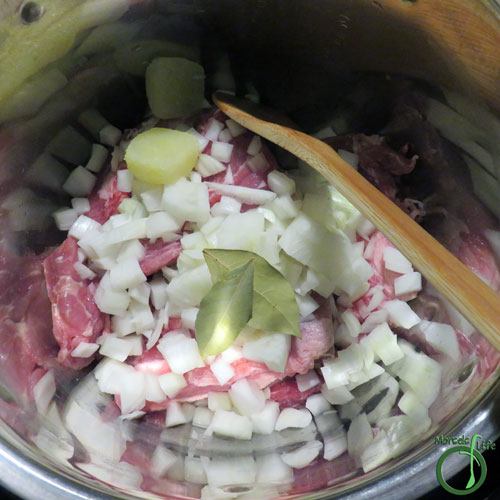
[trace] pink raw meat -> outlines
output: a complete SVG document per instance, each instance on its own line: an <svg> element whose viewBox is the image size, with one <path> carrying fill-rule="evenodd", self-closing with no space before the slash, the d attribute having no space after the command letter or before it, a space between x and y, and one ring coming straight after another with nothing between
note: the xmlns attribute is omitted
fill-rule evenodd
<svg viewBox="0 0 500 500"><path fill-rule="evenodd" d="M289 407L303 407L308 397L321 391L321 383L307 391L301 392L298 387L295 379L289 378L275 383L270 388L271 394L270 399L279 403L281 409Z"/></svg>
<svg viewBox="0 0 500 500"><path fill-rule="evenodd" d="M111 216L117 214L120 203L125 199L130 197L130 193L126 193L118 190L117 183L117 176L116 172L109 172L95 188L89 197L90 209L85 215L95 220L101 224L105 223ZM119 167L119 169L125 168L125 163L122 163Z"/></svg>
<svg viewBox="0 0 500 500"><path fill-rule="evenodd" d="M160 239L153 243L151 243L147 240L142 241L145 248L145 257L140 262L140 266L144 274L148 276L158 271L163 267L175 262L182 250L182 244L178 241L174 241L166 243Z"/></svg>
<svg viewBox="0 0 500 500"><path fill-rule="evenodd" d="M63 244L50 254L44 261L45 278L52 309L53 328L54 336L60 346L58 358L62 365L75 369L81 369L89 364L94 358L73 358L70 353L82 342L94 342L104 329L106 321L106 316L97 307L94 301L91 282L82 279L74 268L74 263L78 261L78 245L74 238L68 237Z"/></svg>
<svg viewBox="0 0 500 500"><path fill-rule="evenodd" d="M43 257L32 255L16 256L0 246L0 375L2 384L21 404L32 398L32 387L47 370L57 366L57 353L58 347L52 334L52 321L50 311L50 304L44 280L42 262Z"/></svg>

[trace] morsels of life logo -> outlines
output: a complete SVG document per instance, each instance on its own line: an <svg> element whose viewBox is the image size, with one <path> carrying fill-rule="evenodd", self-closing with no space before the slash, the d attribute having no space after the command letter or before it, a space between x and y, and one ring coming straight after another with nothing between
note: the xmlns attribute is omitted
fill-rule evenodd
<svg viewBox="0 0 500 500"><path fill-rule="evenodd" d="M486 462L480 451L483 450L495 450L495 443L489 441L482 441L481 435L475 434L471 439L465 436L448 438L441 436L435 437L435 444L443 445L452 444L458 444L458 446L454 446L445 451L438 460L436 467L436 473L439 484L448 492L458 496L468 495L478 490L484 482L486 478L487 469ZM448 484L443 475L443 465L446 459L455 453L469 456L469 479L464 489L457 489Z"/></svg>

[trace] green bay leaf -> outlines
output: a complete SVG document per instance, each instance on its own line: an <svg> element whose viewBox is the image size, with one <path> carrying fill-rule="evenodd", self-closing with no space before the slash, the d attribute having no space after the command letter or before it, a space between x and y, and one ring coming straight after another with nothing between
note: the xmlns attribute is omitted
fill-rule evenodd
<svg viewBox="0 0 500 500"><path fill-rule="evenodd" d="M243 265L253 259L255 260L255 269L254 276L252 317L249 324L254 328L278 332L301 337L300 322L300 315L293 288L283 275L260 256L252 252L240 250L208 249L203 251L204 257L214 282L220 280L229 272Z"/></svg>
<svg viewBox="0 0 500 500"><path fill-rule="evenodd" d="M195 324L195 335L200 352L205 356L219 354L232 344L241 330L247 323L251 316L255 260L251 259L241 266L228 271L220 280L215 283L210 291L202 300Z"/></svg>

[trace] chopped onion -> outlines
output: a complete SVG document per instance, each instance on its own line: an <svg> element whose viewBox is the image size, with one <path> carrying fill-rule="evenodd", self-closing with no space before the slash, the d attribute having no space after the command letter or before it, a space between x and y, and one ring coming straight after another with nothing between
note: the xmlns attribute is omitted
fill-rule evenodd
<svg viewBox="0 0 500 500"><path fill-rule="evenodd" d="M370 314L361 325L361 333L368 333L372 331L377 325L387 322L389 317L387 309L380 309Z"/></svg>
<svg viewBox="0 0 500 500"><path fill-rule="evenodd" d="M147 283L142 283L129 289L129 294L132 299L142 304L149 304L150 290L150 285Z"/></svg>
<svg viewBox="0 0 500 500"><path fill-rule="evenodd" d="M323 454L324 459L329 461L333 460L343 454L347 449L347 438L346 433L343 427L339 427L335 432L334 435L326 437L324 441L324 445Z"/></svg>
<svg viewBox="0 0 500 500"><path fill-rule="evenodd" d="M62 187L71 197L83 197L90 194L96 182L96 176L82 166L78 166L69 175Z"/></svg>
<svg viewBox="0 0 500 500"><path fill-rule="evenodd" d="M420 323L418 327L424 334L426 341L435 349L450 357L456 361L460 360L460 350L456 333L453 327L449 325L435 322L431 322L423 320Z"/></svg>
<svg viewBox="0 0 500 500"><path fill-rule="evenodd" d="M165 426L170 427L179 425L184 424L189 422L189 419L180 403L176 401L172 401L167 408Z"/></svg>
<svg viewBox="0 0 500 500"><path fill-rule="evenodd" d="M277 217L284 220L297 217L299 212L295 203L289 194L285 194L277 197L270 205L270 207Z"/></svg>
<svg viewBox="0 0 500 500"><path fill-rule="evenodd" d="M178 393L182 389L187 385L186 381L183 375L175 373L165 373L167 374L160 375L158 380L161 388L165 395L170 398L174 398Z"/></svg>
<svg viewBox="0 0 500 500"><path fill-rule="evenodd" d="M420 322L420 318L418 316L411 308L406 302L398 300L394 300L385 303L383 307L388 313L390 322L396 326L405 328L406 330L411 328Z"/></svg>
<svg viewBox="0 0 500 500"><path fill-rule="evenodd" d="M182 311L181 314L182 326L187 329L194 330L195 328L195 324L196 320L199 310L199 308L187 308Z"/></svg>
<svg viewBox="0 0 500 500"><path fill-rule="evenodd" d="M336 387L343 386L347 384L349 380L347 371L345 368L344 364L340 362L337 358L336 360L325 360L321 369L322 374L326 384L329 389L332 389Z"/></svg>
<svg viewBox="0 0 500 500"><path fill-rule="evenodd" d="M211 411L222 410L230 411L232 407L230 399L228 393L222 392L208 392L208 407Z"/></svg>
<svg viewBox="0 0 500 500"><path fill-rule="evenodd" d="M247 131L248 130L235 121L231 119L227 119L225 123L231 133L232 137L237 137L241 135Z"/></svg>
<svg viewBox="0 0 500 500"><path fill-rule="evenodd" d="M417 396L414 391L409 389L404 392L398 403L398 406L402 412L407 415L412 416L418 419L425 419L429 417L427 408L420 400Z"/></svg>
<svg viewBox="0 0 500 500"><path fill-rule="evenodd" d="M267 159L263 153L258 153L258 154L254 156L249 160L247 162L248 167L253 171L255 172L259 172L267 170L269 168L269 164L267 160Z"/></svg>
<svg viewBox="0 0 500 500"><path fill-rule="evenodd" d="M95 278L96 274L90 269L86 266L80 262L75 262L73 266L79 275L83 280L89 279L91 280Z"/></svg>
<svg viewBox="0 0 500 500"><path fill-rule="evenodd" d="M110 270L110 285L116 290L121 290L138 286L146 281L146 277L142 271L137 260L138 259L128 258L120 261Z"/></svg>
<svg viewBox="0 0 500 500"><path fill-rule="evenodd" d="M238 439L248 440L251 439L252 433L252 421L246 416L241 416L234 412L221 409L217 409L213 416L210 427L213 432L218 435Z"/></svg>
<svg viewBox="0 0 500 500"><path fill-rule="evenodd" d="M237 360L242 358L243 356L241 347L235 345L231 345L231 346L221 353L221 358L227 363L231 363Z"/></svg>
<svg viewBox="0 0 500 500"><path fill-rule="evenodd" d="M213 118L210 122L208 127L204 135L208 140L213 141L217 141L218 137L220 133L223 129L224 128L224 124L214 119Z"/></svg>
<svg viewBox="0 0 500 500"><path fill-rule="evenodd" d="M177 220L167 213L162 211L154 213L147 218L146 223L146 234L147 238L154 240L160 237L166 233L174 233L179 230L181 226Z"/></svg>
<svg viewBox="0 0 500 500"><path fill-rule="evenodd" d="M301 469L305 467L311 463L319 454L324 445L320 441L314 440L314 441L307 443L303 446L291 452L281 454L281 458L284 463L296 469Z"/></svg>
<svg viewBox="0 0 500 500"><path fill-rule="evenodd" d="M197 407L194 411L192 423L193 423L193 426L199 427L207 429L212 421L214 414L209 408L203 407Z"/></svg>
<svg viewBox="0 0 500 500"><path fill-rule="evenodd" d="M71 357L86 358L90 357L99 349L99 345L96 343L89 343L81 341L78 345L71 353Z"/></svg>
<svg viewBox="0 0 500 500"><path fill-rule="evenodd" d="M397 273L404 274L414 271L410 262L400 251L393 247L387 246L383 251L383 258L386 269Z"/></svg>
<svg viewBox="0 0 500 500"><path fill-rule="evenodd" d="M258 135L254 135L251 140L247 149L247 153L252 156L254 156L258 154L261 150L262 146L261 139Z"/></svg>
<svg viewBox="0 0 500 500"><path fill-rule="evenodd" d="M233 148L233 145L228 143L222 142L212 142L211 155L215 160L226 163L230 161L231 156Z"/></svg>
<svg viewBox="0 0 500 500"><path fill-rule="evenodd" d="M381 287L374 287L372 288L376 288L373 293L371 297L370 301L366 308L370 312L380 306L380 304L384 301L385 297L384 293Z"/></svg>
<svg viewBox="0 0 500 500"><path fill-rule="evenodd" d="M104 336L104 341L99 349L99 353L103 355L111 358L121 362L125 361L131 353L131 344L124 339L118 338L110 334Z"/></svg>
<svg viewBox="0 0 500 500"><path fill-rule="evenodd" d="M186 456L184 463L184 478L186 482L196 484L205 485L208 481L204 470L200 458Z"/></svg>
<svg viewBox="0 0 500 500"><path fill-rule="evenodd" d="M133 176L131 172L127 169L122 169L117 171L117 189L123 192L130 193L132 190L132 186Z"/></svg>
<svg viewBox="0 0 500 500"><path fill-rule="evenodd" d="M285 408L281 412L275 425L275 430L280 431L287 428L305 428L311 423L312 419L311 413L306 409Z"/></svg>
<svg viewBox="0 0 500 500"><path fill-rule="evenodd" d="M272 170L267 177L267 182L271 190L275 192L278 195L291 195L295 193L296 188L295 181L285 174L276 170Z"/></svg>
<svg viewBox="0 0 500 500"><path fill-rule="evenodd" d="M348 309L343 313L341 315L342 320L346 326L349 333L352 337L357 337L361 332L361 324L352 311Z"/></svg>
<svg viewBox="0 0 500 500"><path fill-rule="evenodd" d="M309 295L303 296L299 294L296 294L296 301L300 312L301 318L305 318L310 316L313 312L319 308L319 304Z"/></svg>
<svg viewBox="0 0 500 500"><path fill-rule="evenodd" d="M73 209L68 208L60 209L53 213L53 215L57 228L62 231L68 231L72 226L76 220L78 216L77 212Z"/></svg>
<svg viewBox="0 0 500 500"><path fill-rule="evenodd" d="M99 173L102 169L108 157L109 153L108 149L100 144L92 144L91 155L88 161L85 166L86 169L90 171L95 173Z"/></svg>
<svg viewBox="0 0 500 500"><path fill-rule="evenodd" d="M209 183L192 183L182 178L174 184L165 187L162 200L163 209L180 222L188 221L203 224L210 218L210 209L208 197L208 187Z"/></svg>
<svg viewBox="0 0 500 500"><path fill-rule="evenodd" d="M163 208L161 203L163 194L163 187L155 187L149 190L141 192L140 196L144 205L149 212L154 212L159 211Z"/></svg>
<svg viewBox="0 0 500 500"><path fill-rule="evenodd" d="M330 389L324 384L321 389L321 393L328 402L333 405L343 405L353 400L354 397L345 386L341 386Z"/></svg>
<svg viewBox="0 0 500 500"><path fill-rule="evenodd" d="M168 293L170 305L178 307L181 310L188 307L198 306L203 298L208 292L212 286L212 281L210 273L206 264L202 265L178 274L172 278L168 286Z"/></svg>
<svg viewBox="0 0 500 500"><path fill-rule="evenodd" d="M239 457L217 458L212 458L205 466L205 470L209 485L213 487L219 487L229 485L233 486L238 485L254 485L256 478L256 465L253 456L241 456Z"/></svg>
<svg viewBox="0 0 500 500"><path fill-rule="evenodd" d="M151 461L151 469L153 473L156 477L161 477L165 475L174 465L178 459L178 455L174 452L168 449L164 444L160 442L157 446L153 454Z"/></svg>
<svg viewBox="0 0 500 500"><path fill-rule="evenodd" d="M363 221L359 224L357 228L357 232L363 239L368 240L370 236L375 230L376 229L372 222L367 219L363 219ZM370 257L369 256L365 254L364 257L368 259Z"/></svg>
<svg viewBox="0 0 500 500"><path fill-rule="evenodd" d="M33 387L33 394L37 410L41 414L45 414L48 410L51 401L56 391L56 387L54 375L52 370L48 370Z"/></svg>
<svg viewBox="0 0 500 500"><path fill-rule="evenodd" d="M196 138L198 142L200 147L200 151L203 151L208 144L209 143L209 139L197 132L194 128L191 128L185 131Z"/></svg>
<svg viewBox="0 0 500 500"><path fill-rule="evenodd" d="M116 257L117 262L130 259L142 260L145 255L145 249L138 239L134 239L129 241L124 242L120 247L120 249Z"/></svg>
<svg viewBox="0 0 500 500"><path fill-rule="evenodd" d="M270 484L276 484L281 487L288 483L292 483L294 479L292 467L284 463L280 456L276 453L269 453L267 454L256 457L257 473L257 483Z"/></svg>
<svg viewBox="0 0 500 500"><path fill-rule="evenodd" d="M107 235L107 243L109 244L120 243L131 240L145 238L146 236L146 221L145 217L140 219L135 219L129 222L116 227L110 231Z"/></svg>
<svg viewBox="0 0 500 500"><path fill-rule="evenodd" d="M130 301L129 295L125 292L113 290L110 281L109 273L107 271L102 278L95 293L94 298L97 307L103 312L108 314L119 315L124 313L128 306Z"/></svg>
<svg viewBox="0 0 500 500"><path fill-rule="evenodd" d="M418 272L411 272L398 277L394 281L394 285L395 295L398 296L402 295L421 291L422 287L422 275Z"/></svg>
<svg viewBox="0 0 500 500"><path fill-rule="evenodd" d="M311 370L305 374L297 374L295 378L296 380L297 386L300 392L305 392L310 389L316 386L321 382L315 370Z"/></svg>
<svg viewBox="0 0 500 500"><path fill-rule="evenodd" d="M230 185L212 182L206 182L205 184L211 189L223 195L232 197L243 203L259 205L271 202L276 198L276 193L269 191L260 189L256 189L240 186Z"/></svg>
<svg viewBox="0 0 500 500"><path fill-rule="evenodd" d="M326 411L331 410L331 406L325 397L321 394L315 394L308 397L306 401L305 407L311 412L313 416L317 416Z"/></svg>
<svg viewBox="0 0 500 500"><path fill-rule="evenodd" d="M218 139L220 142L229 143L233 138L233 137L229 129L228 128L224 128L219 135Z"/></svg>
<svg viewBox="0 0 500 500"><path fill-rule="evenodd" d="M109 123L102 115L98 110L94 109L86 109L80 113L77 119L80 124L89 132L96 137L97 137L100 130Z"/></svg>
<svg viewBox="0 0 500 500"><path fill-rule="evenodd" d="M100 142L106 145L111 146L116 146L120 142L122 135L122 131L110 124L108 124L101 129L99 133L99 138Z"/></svg>
<svg viewBox="0 0 500 500"><path fill-rule="evenodd" d="M205 154L200 154L195 169L202 177L209 177L225 170L226 166L221 163L218 158Z"/></svg>
<svg viewBox="0 0 500 500"><path fill-rule="evenodd" d="M266 401L264 409L254 414L250 415L253 427L253 432L258 434L269 435L274 432L276 423L278 419L280 412L279 404L275 401Z"/></svg>
<svg viewBox="0 0 500 500"><path fill-rule="evenodd" d="M280 333L262 332L264 333L254 340L250 340L244 343L242 350L243 357L251 360L265 363L269 369L282 373L284 373L291 346L291 339L290 335Z"/></svg>
<svg viewBox="0 0 500 500"><path fill-rule="evenodd" d="M167 283L163 278L157 277L150 282L151 296L151 300L154 307L158 310L164 308L167 302L168 297L167 290Z"/></svg>
<svg viewBox="0 0 500 500"><path fill-rule="evenodd" d="M71 200L72 206L73 208L78 215L84 214L90 210L90 204L87 198L74 198Z"/></svg>
<svg viewBox="0 0 500 500"><path fill-rule="evenodd" d="M363 342L370 347L386 366L391 364L403 358L404 354L397 342L397 336L392 332L387 323L383 323L375 328L368 336L363 339Z"/></svg>
<svg viewBox="0 0 500 500"><path fill-rule="evenodd" d="M266 397L254 380L243 378L234 383L228 393L233 405L240 414L245 415L250 415L263 410L266 402Z"/></svg>
<svg viewBox="0 0 500 500"><path fill-rule="evenodd" d="M205 366L199 352L196 340L188 337L181 333L170 332L159 341L157 348L167 361L173 373L183 374L195 368L201 367Z"/></svg>
<svg viewBox="0 0 500 500"><path fill-rule="evenodd" d="M86 163L89 157L91 146L90 142L85 137L70 126L67 126L59 131L49 143L46 148L46 151L59 159L61 159L73 165L82 165Z"/></svg>

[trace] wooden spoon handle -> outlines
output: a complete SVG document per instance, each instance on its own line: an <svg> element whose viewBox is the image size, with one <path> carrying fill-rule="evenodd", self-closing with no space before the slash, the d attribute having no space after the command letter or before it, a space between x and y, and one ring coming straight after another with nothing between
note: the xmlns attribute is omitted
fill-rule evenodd
<svg viewBox="0 0 500 500"><path fill-rule="evenodd" d="M397 247L443 296L447 298L477 329L500 353L500 296L388 198L384 195L349 165L327 144L310 136L289 128L262 120L228 103L230 99L225 96L218 98L217 94L213 97L220 109L229 116L247 128L284 148L306 162L320 173L365 216Z"/></svg>

